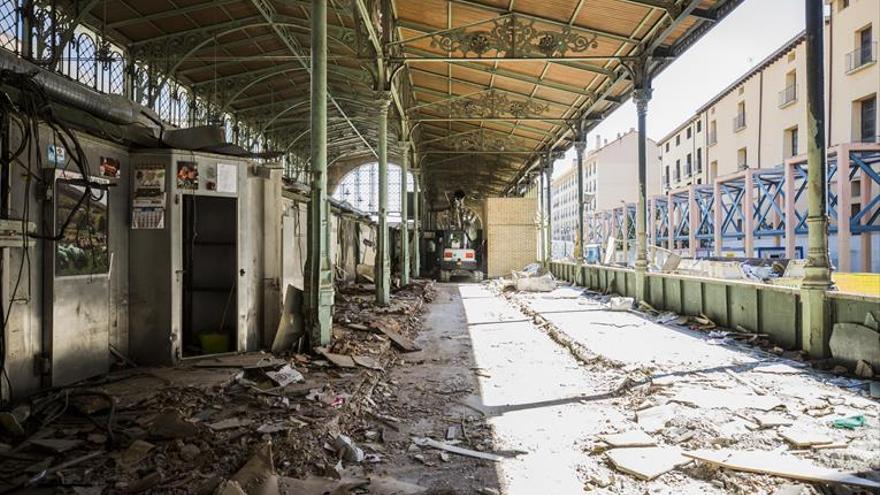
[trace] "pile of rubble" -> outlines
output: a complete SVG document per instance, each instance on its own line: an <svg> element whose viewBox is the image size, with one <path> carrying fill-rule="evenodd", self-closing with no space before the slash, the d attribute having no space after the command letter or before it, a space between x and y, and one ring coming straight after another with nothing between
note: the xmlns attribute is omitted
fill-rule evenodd
<svg viewBox="0 0 880 495"><path fill-rule="evenodd" d="M522 293L510 296L542 330L564 345L601 380L603 370L618 375L621 385L611 390L610 401L617 414L595 435L581 441L589 460L579 469L587 480L586 492L600 494L683 493L854 494L880 490L875 468L880 460L876 446L880 445L878 382L848 375L850 371L842 367L825 374L832 362L810 361L802 351L786 351L772 344L767 336L742 327L723 329L705 315L685 316L657 310L646 303L578 289L572 308L589 308L591 316L583 323L590 333L619 333L622 342L641 332L647 337L659 331L658 325L701 332L703 337L688 331L676 344L674 332L663 351L678 357L648 352L646 360L613 362L587 355L592 349L530 308L529 302L541 297ZM566 288L542 297L551 299L566 296L572 291ZM832 485L825 492L822 485Z"/></svg>
<svg viewBox="0 0 880 495"><path fill-rule="evenodd" d="M376 411L372 396L383 370L393 364L399 351L415 348L411 340L419 330L422 306L433 297L433 285L426 281L418 281L396 292L389 307L376 307L371 292L356 284L338 290L332 344L315 355L251 353L205 357L178 367L120 369L98 379L44 392L0 415L0 493L46 486L60 487L60 493L280 493L289 493L318 494L342 487L341 495L371 480L353 479L343 471L346 466L381 461L381 454L363 451L346 432L362 429L357 423Z"/></svg>

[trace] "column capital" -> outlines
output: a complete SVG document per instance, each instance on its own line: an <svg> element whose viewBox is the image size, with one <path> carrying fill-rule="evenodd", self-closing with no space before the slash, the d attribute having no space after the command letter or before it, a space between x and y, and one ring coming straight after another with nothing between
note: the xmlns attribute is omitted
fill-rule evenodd
<svg viewBox="0 0 880 495"><path fill-rule="evenodd" d="M576 140L574 143L575 148L580 158L582 158L587 146L587 144L585 140Z"/></svg>
<svg viewBox="0 0 880 495"><path fill-rule="evenodd" d="M638 114L641 115L646 115L648 103L652 97L653 89L649 87L645 87L643 88L637 88L633 90L632 95L634 101L636 105Z"/></svg>
<svg viewBox="0 0 880 495"><path fill-rule="evenodd" d="M404 139L405 140L398 140L397 144L398 144L399 149L403 152L404 152L408 151L413 141Z"/></svg>
<svg viewBox="0 0 880 495"><path fill-rule="evenodd" d="M390 91L382 90L380 91L375 91L375 95L379 106L379 111L382 112L387 113L389 108L392 101L392 96Z"/></svg>

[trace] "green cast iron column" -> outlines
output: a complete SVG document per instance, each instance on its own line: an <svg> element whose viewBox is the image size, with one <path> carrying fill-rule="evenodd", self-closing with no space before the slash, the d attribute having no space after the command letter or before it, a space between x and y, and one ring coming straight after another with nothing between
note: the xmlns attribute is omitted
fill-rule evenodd
<svg viewBox="0 0 880 495"><path fill-rule="evenodd" d="M387 305L390 301L390 265L388 221L387 217L388 209L388 174L387 149L388 115L391 98L390 92L382 91L379 95L378 150L378 177L379 187L378 220L379 225L375 266L375 280L376 302L381 305Z"/></svg>
<svg viewBox="0 0 880 495"><path fill-rule="evenodd" d="M637 302L647 300L647 251L646 208L647 203L646 192L647 158L646 153L646 119L648 104L651 98L652 92L649 79L645 77L640 86L633 91L633 99L636 103L638 120L638 194L636 210L636 235L637 247L635 263L635 298Z"/></svg>
<svg viewBox="0 0 880 495"><path fill-rule="evenodd" d="M421 230L420 207L421 195L420 180L421 170L413 170L414 180L413 211L412 259L411 262L411 273L412 277L416 278L420 277L420 244Z"/></svg>
<svg viewBox="0 0 880 495"><path fill-rule="evenodd" d="M401 184L401 213L400 246L400 268L401 286L409 285L409 240L408 217L408 207L407 203L408 195L408 165L409 141L399 141L399 147L401 154L400 176Z"/></svg>
<svg viewBox="0 0 880 495"><path fill-rule="evenodd" d="M547 187L546 192L546 203L547 223L546 228L547 232L546 237L546 247L545 253L546 257L545 262L549 268L549 264L552 260L552 239L553 235L552 226L552 184L553 164L550 152L549 151L546 158L545 173L545 182Z"/></svg>
<svg viewBox="0 0 880 495"><path fill-rule="evenodd" d="M577 267L578 274L576 279L578 283L584 284L582 278L583 270L582 266L584 261L584 203L585 201L583 160L586 147L585 136L580 136L580 139L575 142L575 146L577 155L577 187L578 223L576 231L577 238L575 246L575 255L577 262Z"/></svg>
<svg viewBox="0 0 880 495"><path fill-rule="evenodd" d="M828 353L830 318L825 293L831 286L831 272L828 248L826 206L827 192L824 100L823 25L823 0L806 0L806 40L807 140L807 189L808 215L807 219L808 235L807 258L802 286L802 318L803 328L802 339L803 349L816 357L825 357ZM847 170L848 158L838 157L838 170ZM838 172L839 176L845 178L846 172Z"/></svg>
<svg viewBox="0 0 880 495"><path fill-rule="evenodd" d="M540 213L539 217L540 221L540 241L541 241L539 253L541 262L545 264L547 260L546 249L546 219L547 213L546 208L544 187L545 185L545 175L542 169L538 175L538 187L537 196Z"/></svg>
<svg viewBox="0 0 880 495"><path fill-rule="evenodd" d="M327 175L327 47L326 0L312 0L311 59L311 134L310 138L311 156L311 188L308 212L308 243L307 255L308 279L305 285L307 312L312 346L329 344L331 338L333 294L333 281L329 249L330 239L328 212Z"/></svg>

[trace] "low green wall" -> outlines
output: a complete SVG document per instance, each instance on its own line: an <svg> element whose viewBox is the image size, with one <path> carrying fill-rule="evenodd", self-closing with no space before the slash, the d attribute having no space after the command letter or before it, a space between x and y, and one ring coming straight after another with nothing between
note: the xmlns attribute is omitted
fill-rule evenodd
<svg viewBox="0 0 880 495"><path fill-rule="evenodd" d="M802 349L801 302L799 289L743 281L721 280L670 274L648 273L648 303L658 309L689 315L704 314L721 327L734 328L740 326L749 331L767 334L771 340L781 347L789 349ZM631 297L635 297L635 272L631 269L594 265L579 266L568 262L553 262L550 271L558 278L573 283L580 279L586 281L586 286L593 290ZM880 309L880 297L870 297L829 291L827 300L829 304L832 325L839 322L863 323L868 312ZM578 277L578 268L584 272Z"/></svg>

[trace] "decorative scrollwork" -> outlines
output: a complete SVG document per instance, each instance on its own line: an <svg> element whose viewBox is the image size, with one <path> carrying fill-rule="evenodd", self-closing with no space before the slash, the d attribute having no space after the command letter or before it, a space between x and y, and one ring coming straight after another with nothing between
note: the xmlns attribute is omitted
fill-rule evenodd
<svg viewBox="0 0 880 495"><path fill-rule="evenodd" d="M535 56L554 57L564 57L570 53L581 53L598 47L597 35L579 33L569 27L563 27L558 30L537 29L534 21L511 14L491 20L491 29L469 27L442 32L431 36L431 46L455 54L460 54L466 57L473 53L478 57L495 56L510 58L518 58Z"/></svg>
<svg viewBox="0 0 880 495"><path fill-rule="evenodd" d="M492 133L481 130L480 132L462 136L460 135L448 137L445 141L454 151L504 151L509 148L513 144L513 140L509 135Z"/></svg>
<svg viewBox="0 0 880 495"><path fill-rule="evenodd" d="M524 100L514 99L504 93L493 90L479 95L473 98L455 100L449 104L450 117L487 118L513 117L525 118L531 116L539 116L548 110L549 106L530 100Z"/></svg>

